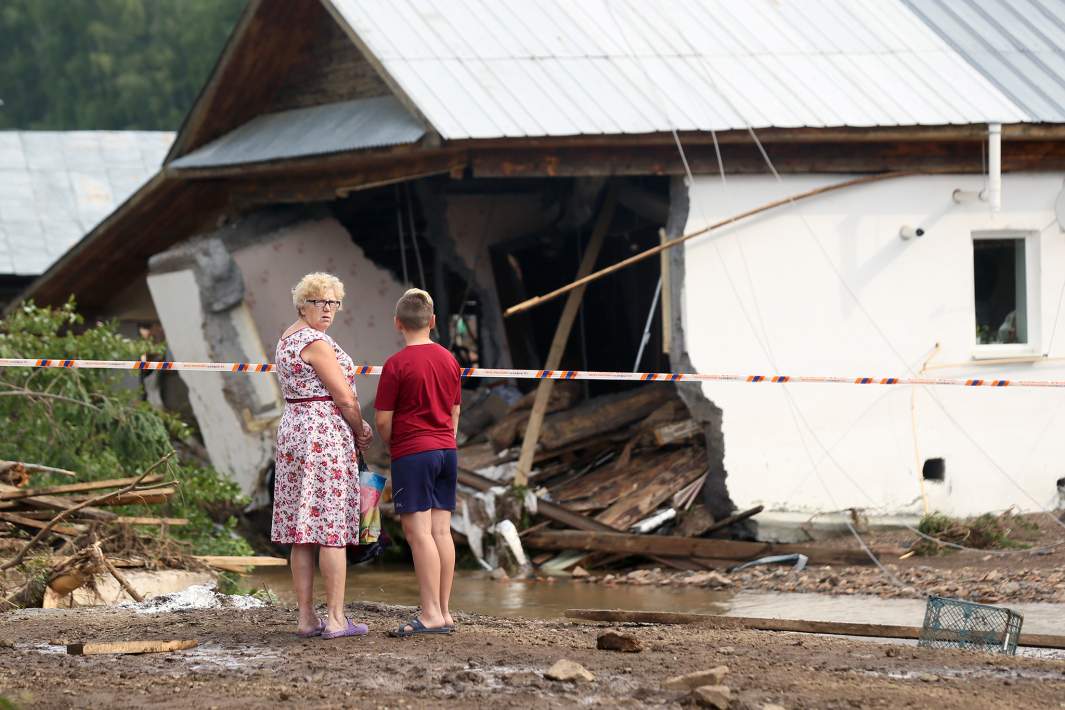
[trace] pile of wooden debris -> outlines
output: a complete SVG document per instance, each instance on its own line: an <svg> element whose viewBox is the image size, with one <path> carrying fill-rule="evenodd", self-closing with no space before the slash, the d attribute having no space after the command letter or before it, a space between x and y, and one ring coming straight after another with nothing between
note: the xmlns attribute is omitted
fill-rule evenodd
<svg viewBox="0 0 1065 710"><path fill-rule="evenodd" d="M81 587L93 584L98 575L111 575L133 600L143 601L120 568L156 568L245 570L254 558L202 557L187 555L180 544L167 535L168 527L189 524L184 518L122 516L110 509L123 506L164 504L176 493L179 483L155 472L170 458L169 454L137 477L90 481L39 487L29 486L34 473L78 477L76 473L23 462L0 461L0 572L5 573L4 581L19 580L13 593L2 595L4 606L41 606L46 594L64 596Z"/></svg>
<svg viewBox="0 0 1065 710"><path fill-rule="evenodd" d="M703 427L693 420L672 384L656 383L579 402L579 383L560 381L555 384L540 431L526 484L530 492L521 501L526 511L541 519L520 534L524 547L552 552L535 555L530 562L555 571L609 565L635 556L680 569L718 569L769 555L802 553L812 564L859 564L871 561L864 552L811 545L780 545L744 540L719 539L729 527L762 511L761 506L714 521L700 501L709 466ZM499 521L515 516L514 504L508 507L507 496L513 498L520 446L533 406L535 391L516 401L498 420L479 431L463 431L468 443L460 448L460 498L454 529L466 537L479 559L487 552L480 538Z"/></svg>

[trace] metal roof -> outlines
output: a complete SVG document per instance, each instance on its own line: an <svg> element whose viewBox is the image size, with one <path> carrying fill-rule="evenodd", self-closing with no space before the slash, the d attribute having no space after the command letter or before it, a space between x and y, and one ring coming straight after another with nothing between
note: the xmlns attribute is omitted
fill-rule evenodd
<svg viewBox="0 0 1065 710"><path fill-rule="evenodd" d="M903 0L913 11L973 66L992 81L998 88L1038 122L1065 123L1065 0Z"/></svg>
<svg viewBox="0 0 1065 710"><path fill-rule="evenodd" d="M0 135L0 274L36 275L41 273L133 193L157 171L175 135L169 132L105 131L2 131Z"/></svg>
<svg viewBox="0 0 1065 710"><path fill-rule="evenodd" d="M370 148L415 143L426 133L426 129L408 113L393 96L360 99L291 110L259 116L227 134L169 164L173 168L213 167L244 164Z"/></svg>
<svg viewBox="0 0 1065 710"><path fill-rule="evenodd" d="M624 0L455 0L446 3L439 0L327 0L444 139L639 133L779 127L895 126L1025 122L1033 119L898 0L677 0L653 3Z"/></svg>

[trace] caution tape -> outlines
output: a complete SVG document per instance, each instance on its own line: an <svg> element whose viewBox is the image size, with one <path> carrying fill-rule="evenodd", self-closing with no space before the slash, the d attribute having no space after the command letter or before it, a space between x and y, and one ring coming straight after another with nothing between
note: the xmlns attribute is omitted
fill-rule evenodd
<svg viewBox="0 0 1065 710"><path fill-rule="evenodd" d="M561 370L496 369L467 367L460 372L463 378L540 379L652 382L723 382L784 384L790 383L869 385L910 385L988 387L1065 388L1065 380L962 379L915 377L870 377L720 374L682 373L656 373ZM0 367L58 368L65 369L102 369L156 371L191 371L247 373L271 373L276 371L275 365L268 363L220 363L157 361L116 361L104 360L0 358ZM382 367L375 365L356 366L356 374L360 376L381 375Z"/></svg>

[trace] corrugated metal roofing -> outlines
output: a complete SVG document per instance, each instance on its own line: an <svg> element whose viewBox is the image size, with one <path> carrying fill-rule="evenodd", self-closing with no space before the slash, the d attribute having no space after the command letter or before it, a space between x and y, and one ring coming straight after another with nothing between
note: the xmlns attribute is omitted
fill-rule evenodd
<svg viewBox="0 0 1065 710"><path fill-rule="evenodd" d="M1036 121L1065 123L1065 0L902 0L950 45Z"/></svg>
<svg viewBox="0 0 1065 710"><path fill-rule="evenodd" d="M1029 121L1030 116L959 55L898 0L679 0L651 3L623 0L456 0L447 3L436 0L329 0L398 84L445 139L645 133L678 130L724 130L745 128L934 125Z"/></svg>
<svg viewBox="0 0 1065 710"><path fill-rule="evenodd" d="M35 275L42 273L58 258L124 201L157 171L174 137L171 132L51 131L0 131L0 274Z"/></svg>
<svg viewBox="0 0 1065 710"><path fill-rule="evenodd" d="M292 110L259 116L207 145L170 163L172 168L212 167L253 163L280 159L327 154L337 152L415 143L426 133L425 128L409 114L395 98L387 96L361 99Z"/></svg>

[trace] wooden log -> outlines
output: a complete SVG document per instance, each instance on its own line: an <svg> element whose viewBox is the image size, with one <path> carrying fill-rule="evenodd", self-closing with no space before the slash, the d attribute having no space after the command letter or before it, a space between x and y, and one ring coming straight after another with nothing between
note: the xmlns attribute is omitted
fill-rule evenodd
<svg viewBox="0 0 1065 710"><path fill-rule="evenodd" d="M67 644L67 653L71 655L131 654L164 653L191 649L199 645L197 640L148 640L147 641L85 642Z"/></svg>
<svg viewBox="0 0 1065 710"><path fill-rule="evenodd" d="M555 383L554 379L543 379L538 384L533 405L524 434L514 481L517 486L526 485L528 475L531 470L544 419ZM557 325L543 369L553 370L559 367L584 294L584 288L576 288L569 293ZM606 195L578 270L577 279L587 276L594 268L613 217L616 205L616 187L609 185Z"/></svg>
<svg viewBox="0 0 1065 710"><path fill-rule="evenodd" d="M661 425L652 430L655 441L658 446L664 446L675 445L688 442L700 436L703 432L701 425L692 419Z"/></svg>
<svg viewBox="0 0 1065 710"><path fill-rule="evenodd" d="M608 610L599 609L569 609L564 613L567 618L613 623L646 623L676 625L706 625L724 629L751 629L755 630L901 639L918 639L921 631L920 627L844 622L740 617L680 612ZM1018 645L1028 647L1058 649L1065 649L1065 635L1021 634Z"/></svg>
<svg viewBox="0 0 1065 710"><path fill-rule="evenodd" d="M28 474L31 473L49 473L73 477L78 477L75 472L64 469L37 464L24 462L6 461L0 461L0 479L2 481L4 472L13 468L18 467ZM11 481L4 481L9 483Z"/></svg>
<svg viewBox="0 0 1065 710"><path fill-rule="evenodd" d="M870 559L863 551L820 547L802 544L780 544L655 535L640 535L617 532L573 531L543 531L534 533L523 539L531 548L596 552L623 553L647 556L652 555L700 559L746 561L768 555L800 553L809 556L811 564L870 564ZM874 549L875 554L901 554L901 549Z"/></svg>
<svg viewBox="0 0 1065 710"><path fill-rule="evenodd" d="M24 466L21 462L7 461L0 461L0 482L16 487L20 487L26 485L29 481L29 474Z"/></svg>
<svg viewBox="0 0 1065 710"><path fill-rule="evenodd" d="M135 477L130 478L114 479L59 485L41 488L22 488L13 491L9 490L0 491L0 500L16 500L44 495L55 495L86 492L111 488L120 488L136 481ZM163 476L156 475L144 478L143 483L148 484L163 482Z"/></svg>

